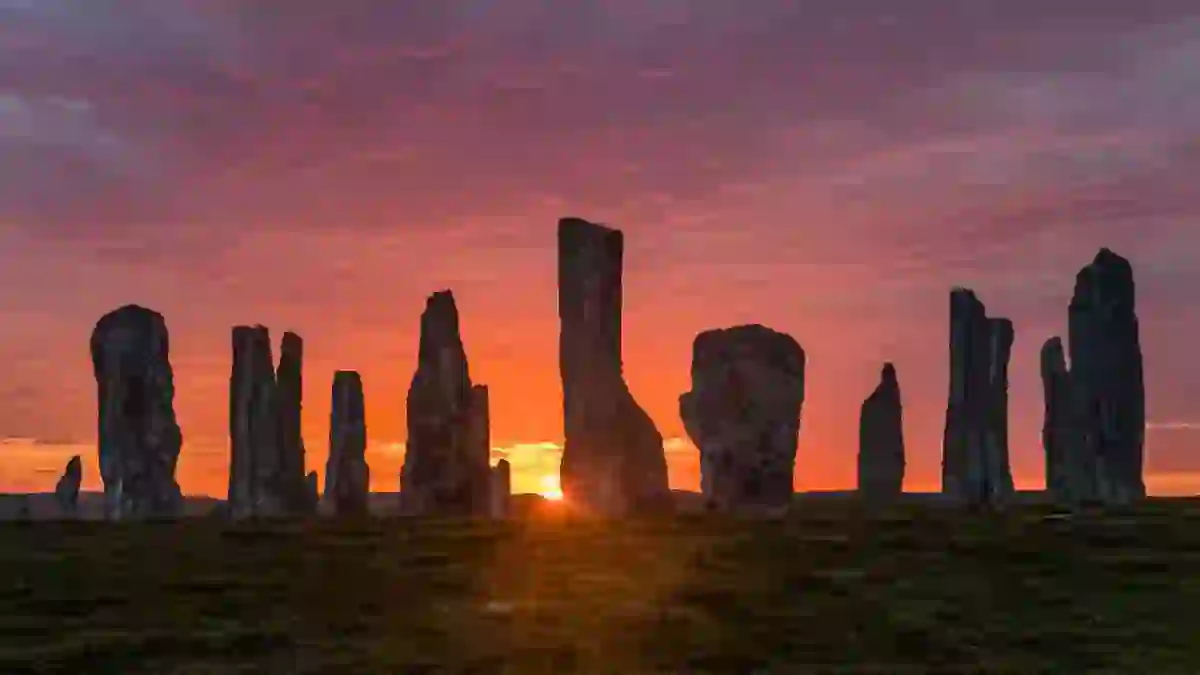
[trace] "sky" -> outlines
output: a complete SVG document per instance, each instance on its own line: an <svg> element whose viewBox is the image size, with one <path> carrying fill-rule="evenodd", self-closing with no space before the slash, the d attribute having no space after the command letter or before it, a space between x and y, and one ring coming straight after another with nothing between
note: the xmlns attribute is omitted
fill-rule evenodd
<svg viewBox="0 0 1200 675"><path fill-rule="evenodd" d="M494 457L511 459L516 492L552 489L562 437L561 388L557 367L555 221L566 214L606 223L625 231L624 364L630 388L664 435L673 488L698 488L698 458L679 421L677 396L689 388L691 341L704 329L758 322L793 335L808 353L808 375L795 479L799 490L853 487L859 405L876 385L883 360L895 362L903 395L909 490L937 490L947 388L948 292L952 285L973 287L990 312L1016 323L1010 390L1011 458L1017 487L1042 487L1040 345L1063 331L1075 273L1106 245L1134 263L1148 392L1146 483L1155 494L1200 493L1200 365L1191 342L1200 331L1200 69L1200 8L1191 0L906 0L754 0L380 0L0 0L0 453L0 491L50 490L69 456L83 454L86 489L96 489L96 389L86 345L98 317L127 302L151 306L167 317L184 445L177 477L186 494L226 494L230 327L264 323L276 342L289 329L306 339L304 428L309 467L324 473L333 370L359 369L365 382L372 489L395 491L406 432L404 398L415 367L420 312L429 293L449 287L456 294L472 380L490 385Z"/></svg>

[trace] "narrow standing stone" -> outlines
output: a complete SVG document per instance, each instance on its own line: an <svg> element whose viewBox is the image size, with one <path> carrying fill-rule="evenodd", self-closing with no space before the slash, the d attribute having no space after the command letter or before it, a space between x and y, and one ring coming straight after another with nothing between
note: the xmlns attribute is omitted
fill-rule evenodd
<svg viewBox="0 0 1200 675"><path fill-rule="evenodd" d="M671 501L662 438L649 416L634 400L623 378L621 358L621 325L623 234L617 230L576 218L562 218L558 224L558 276L560 335L560 370L562 378L565 440L560 469L562 489L568 504L581 511L607 515L671 509Z"/></svg>
<svg viewBox="0 0 1200 675"><path fill-rule="evenodd" d="M77 516L79 492L82 480L82 471L81 456L75 455L67 463L63 473L56 485L55 493L56 501L63 515L69 517Z"/></svg>
<svg viewBox="0 0 1200 675"><path fill-rule="evenodd" d="M493 518L502 519L508 517L511 491L511 467L507 459L502 459L491 469L490 502L490 513Z"/></svg>
<svg viewBox="0 0 1200 675"><path fill-rule="evenodd" d="M165 322L161 314L137 305L127 305L104 316L97 323L90 338L90 350L98 388L99 428L98 448L100 469L105 491L105 513L109 519L175 517L181 512L182 496L174 475L183 438L173 411L173 374L169 360L169 339Z"/></svg>
<svg viewBox="0 0 1200 675"><path fill-rule="evenodd" d="M860 417L858 471L858 490L865 499L885 501L897 498L903 492L903 481L906 465L903 432L901 392L893 363L885 363L881 372L879 384L862 405Z"/></svg>
<svg viewBox="0 0 1200 675"><path fill-rule="evenodd" d="M237 326L232 329L233 362L230 383L230 428L231 450L228 503L230 515L236 519L260 516L279 516L284 509L280 480L280 460L275 376L268 329L262 326Z"/></svg>
<svg viewBox="0 0 1200 675"><path fill-rule="evenodd" d="M339 515L366 515L368 506L369 470L365 458L366 436L365 409L362 381L358 373L353 371L337 371L334 376L330 431L329 455L326 467L325 499L330 502L335 513Z"/></svg>
<svg viewBox="0 0 1200 675"><path fill-rule="evenodd" d="M1086 463L1085 458L1079 457L1073 418L1073 397L1071 385L1071 377L1066 364L1064 349L1060 338L1052 337L1045 342L1040 352L1041 372L1045 404L1042 437L1045 454L1046 490L1055 502L1069 504L1078 502L1094 474L1094 467Z"/></svg>
<svg viewBox="0 0 1200 675"><path fill-rule="evenodd" d="M279 362L276 371L276 410L278 418L277 436L279 444L280 478L284 502L289 511L302 513L311 510L305 471L305 448L302 436L302 401L303 379L302 375L303 341L300 336L292 332L285 332L282 338Z"/></svg>

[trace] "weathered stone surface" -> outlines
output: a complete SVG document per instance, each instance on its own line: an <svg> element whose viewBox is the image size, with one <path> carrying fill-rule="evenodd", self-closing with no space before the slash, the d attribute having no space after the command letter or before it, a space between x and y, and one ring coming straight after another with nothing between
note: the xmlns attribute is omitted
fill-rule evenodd
<svg viewBox="0 0 1200 675"><path fill-rule="evenodd" d="M334 376L330 431L329 454L326 466L325 501L329 502L332 511L338 515L363 515L367 513L369 485L369 471L365 458L366 436L365 408L362 381L358 373L353 371L337 371Z"/></svg>
<svg viewBox="0 0 1200 675"><path fill-rule="evenodd" d="M894 499L902 493L906 462L903 436L902 407L901 393L895 368L892 363L885 363L881 372L879 384L862 405L860 416L858 470L858 490L863 497L870 500L883 500Z"/></svg>
<svg viewBox="0 0 1200 675"><path fill-rule="evenodd" d="M1145 399L1142 355L1140 350L1138 321L1135 311L1135 287L1131 263L1105 247L1078 273L1069 310L1069 346L1074 418L1078 433L1079 453L1082 464L1094 464L1093 485L1083 486L1082 498L1121 504L1144 498L1143 457L1145 422Z"/></svg>
<svg viewBox="0 0 1200 675"><path fill-rule="evenodd" d="M1078 444L1075 439L1075 424L1073 420L1073 398L1070 373L1066 365L1064 349L1060 337L1052 337L1045 342L1040 352L1041 375L1044 394L1044 416L1042 436L1045 453L1046 489L1054 501L1062 503L1072 503L1077 501L1086 487L1078 485L1082 481L1090 485L1090 477L1094 475L1094 467L1086 462L1086 457L1078 457Z"/></svg>
<svg viewBox="0 0 1200 675"><path fill-rule="evenodd" d="M623 235L617 230L576 218L562 218L558 224L558 276L560 335L560 371L562 376L565 442L560 469L562 489L567 502L578 511L617 516L629 512L669 510L672 504L662 440L652 420L635 401L622 377L621 330Z"/></svg>
<svg viewBox="0 0 1200 675"><path fill-rule="evenodd" d="M490 515L494 518L506 518L509 513L509 501L511 493L511 467L507 459L502 459L491 469L490 500Z"/></svg>
<svg viewBox="0 0 1200 675"><path fill-rule="evenodd" d="M230 427L231 453L228 502L232 518L267 517L282 515L285 506L281 488L281 463L275 375L268 328L261 326L237 326L232 329L233 362L230 383Z"/></svg>
<svg viewBox="0 0 1200 675"><path fill-rule="evenodd" d="M686 431L701 452L701 488L710 509L722 511L774 511L787 509L791 500L801 412L805 390L805 352L792 337L760 325L747 325L702 332L694 339L691 372L692 390L680 396L680 413Z"/></svg>
<svg viewBox="0 0 1200 675"><path fill-rule="evenodd" d="M954 288L950 296L950 383L943 449L943 492L955 499L973 505L1000 505L1012 494L1012 483L1007 450L1007 367L1013 336L1011 323L1003 319L988 319L984 306L969 289Z"/></svg>
<svg viewBox="0 0 1200 675"><path fill-rule="evenodd" d="M310 512L314 504L310 501L305 470L305 448L301 432L303 379L302 375L303 339L294 332L285 332L282 337L279 362L275 374L276 387L277 441L279 445L279 492L286 510L295 513Z"/></svg>
<svg viewBox="0 0 1200 675"><path fill-rule="evenodd" d="M488 498L490 441L487 387L480 385L472 386L467 359L460 335L458 311L451 291L441 291L429 296L422 318L418 362L408 393L407 406L408 437L405 458L400 477L402 498L406 512L415 515L487 515L489 508Z"/></svg>
<svg viewBox="0 0 1200 675"><path fill-rule="evenodd" d="M101 476L104 484L107 517L114 519L175 517L180 513L182 498L174 475L183 438L173 408L173 374L169 361L169 340L165 322L161 314L140 306L128 305L107 314L97 322L90 339L90 351L98 387L99 429L98 447Z"/></svg>
<svg viewBox="0 0 1200 675"><path fill-rule="evenodd" d="M55 498L61 512L65 515L72 516L77 513L79 493L82 480L82 470L81 457L77 455L71 458L66 465L63 474L57 482L55 490Z"/></svg>

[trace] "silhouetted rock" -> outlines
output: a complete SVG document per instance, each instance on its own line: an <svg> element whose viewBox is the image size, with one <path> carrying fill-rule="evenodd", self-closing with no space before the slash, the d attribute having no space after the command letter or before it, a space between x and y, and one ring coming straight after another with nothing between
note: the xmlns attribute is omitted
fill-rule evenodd
<svg viewBox="0 0 1200 675"><path fill-rule="evenodd" d="M181 493L174 476L183 437L173 411L173 375L169 360L168 332L162 315L140 306L128 305L103 316L96 324L90 339L90 351L98 387L99 431L98 447L100 471L104 485L107 517L112 519L176 517L181 509Z"/></svg>
<svg viewBox="0 0 1200 675"><path fill-rule="evenodd" d="M565 441L560 470L562 487L567 502L580 511L611 515L642 511L670 510L672 504L662 440L652 420L636 402L623 379L621 356L621 323L623 236L620 231L576 218L562 218L558 224L558 279L560 330L560 370L562 379Z"/></svg>
<svg viewBox="0 0 1200 675"><path fill-rule="evenodd" d="M61 477L57 482L55 490L55 498L60 510L64 515L73 516L77 514L79 493L82 480L82 466L80 456L75 455L68 462Z"/></svg>
<svg viewBox="0 0 1200 675"><path fill-rule="evenodd" d="M943 448L943 492L952 498L973 505L999 505L1012 493L1012 482L1007 457L1007 364L1013 336L1011 323L1002 319L988 319L984 306L969 289L954 288L950 297L950 383Z"/></svg>
<svg viewBox="0 0 1200 675"><path fill-rule="evenodd" d="M511 467L507 459L502 459L490 470L490 515L494 518L506 518L509 513L509 504L511 493Z"/></svg>
<svg viewBox="0 0 1200 675"><path fill-rule="evenodd" d="M459 331L459 319L453 295L449 290L430 295L422 315L418 362L408 394L407 405L408 438L400 482L406 511L414 515L486 515L489 509L488 499L490 440L487 387L471 384L467 359Z"/></svg>
<svg viewBox="0 0 1200 675"><path fill-rule="evenodd" d="M791 500L801 412L805 390L805 352L792 337L757 324L701 332L694 340L691 371L692 391L680 396L680 414L687 433L701 452L701 488L711 508L721 511L785 511Z"/></svg>
<svg viewBox="0 0 1200 675"><path fill-rule="evenodd" d="M304 508L305 512L310 513L316 512L320 499L319 478L316 471L311 471L305 476Z"/></svg>
<svg viewBox="0 0 1200 675"><path fill-rule="evenodd" d="M870 500L892 500L903 492L903 481L906 465L903 433L901 393L895 369L892 363L885 363L881 372L879 384L862 405L860 416L858 470L858 490L863 497Z"/></svg>
<svg viewBox="0 0 1200 675"><path fill-rule="evenodd" d="M280 355L275 377L276 387L277 440L279 444L279 490L286 510L293 513L309 512L315 506L311 501L305 470L305 450L301 429L303 380L302 376L303 342L300 336L292 332L285 332L282 337Z"/></svg>
<svg viewBox="0 0 1200 675"><path fill-rule="evenodd" d="M338 515L365 515L367 511L367 496L369 489L369 470L365 459L366 437L365 410L362 381L358 373L353 371L337 371L334 375L331 414L329 452L326 468L325 501L329 502L332 511Z"/></svg>
<svg viewBox="0 0 1200 675"><path fill-rule="evenodd" d="M1061 503L1073 503L1078 501L1083 494L1091 494L1087 486L1091 484L1095 469L1084 456L1080 456L1073 417L1073 398L1070 373L1067 367L1061 338L1053 337L1045 342L1040 353L1041 374L1045 403L1042 436L1045 454L1046 490L1054 501Z"/></svg>
<svg viewBox="0 0 1200 675"><path fill-rule="evenodd" d="M232 329L233 362L230 383L230 426L231 452L228 499L231 516L237 518L280 516L284 511L284 501L281 489L281 461L276 400L276 387L269 331L263 326L237 326Z"/></svg>
<svg viewBox="0 0 1200 675"><path fill-rule="evenodd" d="M1143 449L1145 425L1145 405L1142 355L1140 350L1138 321L1135 311L1135 289L1132 268L1128 260L1104 248L1078 273L1069 310L1069 346L1074 418L1079 434L1080 452L1084 464L1094 464L1093 485L1084 487L1083 498L1121 504L1146 497L1143 476Z"/></svg>

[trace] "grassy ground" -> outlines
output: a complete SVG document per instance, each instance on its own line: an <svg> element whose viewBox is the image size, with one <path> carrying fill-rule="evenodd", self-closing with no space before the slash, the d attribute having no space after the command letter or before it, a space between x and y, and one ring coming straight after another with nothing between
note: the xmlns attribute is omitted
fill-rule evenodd
<svg viewBox="0 0 1200 675"><path fill-rule="evenodd" d="M615 673L963 672L1039 672L1200 673L1200 503L1162 501L1130 513L1046 520L1044 511L1025 509L1002 516L974 517L919 507L868 518L846 503L815 505L785 522L736 522L698 517L635 523L567 522L549 512L508 524L390 521L232 526L204 518L173 524L112 525L81 523L0 524L0 673L50 672L77 673Z"/></svg>

